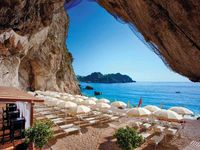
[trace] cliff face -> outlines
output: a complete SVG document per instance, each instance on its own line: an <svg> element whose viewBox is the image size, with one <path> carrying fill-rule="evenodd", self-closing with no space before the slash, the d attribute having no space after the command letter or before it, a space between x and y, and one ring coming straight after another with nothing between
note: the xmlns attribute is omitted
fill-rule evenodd
<svg viewBox="0 0 200 150"><path fill-rule="evenodd" d="M27 89L36 90L51 90L76 94L80 92L76 80L72 66L72 55L67 51L65 43L67 32L69 19L64 10L64 0L51 0L53 1L45 0L1 0L0 5L0 85L18 87L25 90Z"/></svg>
<svg viewBox="0 0 200 150"><path fill-rule="evenodd" d="M188 77L191 81L200 82L200 0L135 0L95 0L110 13L126 22L130 24L131 28L138 34L134 28L136 27L154 51L155 53L159 55L169 68L178 73Z"/></svg>

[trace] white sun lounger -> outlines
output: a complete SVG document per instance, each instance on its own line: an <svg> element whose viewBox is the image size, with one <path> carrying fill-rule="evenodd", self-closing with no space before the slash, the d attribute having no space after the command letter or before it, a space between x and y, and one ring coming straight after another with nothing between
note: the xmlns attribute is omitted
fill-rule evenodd
<svg viewBox="0 0 200 150"><path fill-rule="evenodd" d="M131 122L131 126L134 127L135 127L139 128L140 126L141 124L142 126L142 122L137 121L135 122Z"/></svg>
<svg viewBox="0 0 200 150"><path fill-rule="evenodd" d="M159 126L155 126L154 131L157 132L161 133L164 132L165 128L165 127L158 125Z"/></svg>
<svg viewBox="0 0 200 150"><path fill-rule="evenodd" d="M85 121L88 121L95 120L95 118L86 118L81 120Z"/></svg>
<svg viewBox="0 0 200 150"><path fill-rule="evenodd" d="M54 118L56 119L51 119L51 121L56 121L63 120L63 118Z"/></svg>
<svg viewBox="0 0 200 150"><path fill-rule="evenodd" d="M39 114L46 115L51 114L53 112L47 111L43 111L38 113L41 113Z"/></svg>
<svg viewBox="0 0 200 150"><path fill-rule="evenodd" d="M163 134L159 136L157 135L155 135L147 141L151 144L155 144L156 146L163 140L164 136Z"/></svg>
<svg viewBox="0 0 200 150"><path fill-rule="evenodd" d="M65 129L69 128L74 126L74 124L67 124L59 126L60 128Z"/></svg>
<svg viewBox="0 0 200 150"><path fill-rule="evenodd" d="M68 134L76 132L80 132L80 128L78 127L71 127L63 130Z"/></svg>
<svg viewBox="0 0 200 150"><path fill-rule="evenodd" d="M144 138L142 139L146 139L151 136L151 134L147 132L143 132L138 135L140 135Z"/></svg>
<svg viewBox="0 0 200 150"><path fill-rule="evenodd" d="M166 130L166 134L169 135L176 135L176 134L178 130L177 129L169 128Z"/></svg>
<svg viewBox="0 0 200 150"><path fill-rule="evenodd" d="M58 118L58 116L56 115L45 115L46 118L51 119Z"/></svg>
<svg viewBox="0 0 200 150"><path fill-rule="evenodd" d="M144 123L142 126L146 129L149 129L151 126L152 125L148 123Z"/></svg>

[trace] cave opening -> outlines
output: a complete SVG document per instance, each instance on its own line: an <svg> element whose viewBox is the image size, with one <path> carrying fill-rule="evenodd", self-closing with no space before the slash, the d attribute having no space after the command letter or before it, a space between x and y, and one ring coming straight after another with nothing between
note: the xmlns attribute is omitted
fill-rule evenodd
<svg viewBox="0 0 200 150"><path fill-rule="evenodd" d="M95 2L87 1L83 1L77 0L70 3L66 3L65 8L69 16L69 30L68 35L66 40L67 46L69 50L73 55L74 60L73 65L76 75L87 75L93 72L102 72L103 74L121 72L130 75L134 79L138 81L188 81L186 78L171 71L165 61L159 53L156 46L150 42L147 43L142 36L133 25L127 24L120 18L115 15L111 15L105 10ZM110 4L114 7L118 7L114 4ZM149 50L150 48L153 52Z"/></svg>

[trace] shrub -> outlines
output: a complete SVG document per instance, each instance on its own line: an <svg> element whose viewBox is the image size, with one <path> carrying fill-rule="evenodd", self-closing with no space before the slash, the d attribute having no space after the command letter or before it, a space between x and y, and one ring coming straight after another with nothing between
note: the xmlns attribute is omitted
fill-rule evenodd
<svg viewBox="0 0 200 150"><path fill-rule="evenodd" d="M120 128L116 131L114 135L117 139L117 143L121 149L122 148L124 150L131 150L138 147L142 142L143 140L142 136L139 135L133 128L127 127L125 128Z"/></svg>
<svg viewBox="0 0 200 150"><path fill-rule="evenodd" d="M26 130L25 133L25 139L26 143L34 142L32 143L34 143L36 148L40 148L41 149L44 145L48 143L48 142L53 136L53 132L51 128L53 124L51 121L47 120L43 121L36 121L33 126Z"/></svg>

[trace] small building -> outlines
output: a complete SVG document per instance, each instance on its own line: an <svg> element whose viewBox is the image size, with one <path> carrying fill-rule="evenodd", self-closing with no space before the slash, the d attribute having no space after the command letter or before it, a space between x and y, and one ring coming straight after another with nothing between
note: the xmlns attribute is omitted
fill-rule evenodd
<svg viewBox="0 0 200 150"><path fill-rule="evenodd" d="M0 105L2 106L6 104L16 104L18 111L19 109L20 117L23 117L25 120L25 127L26 129L30 127L33 123L33 107L35 103L42 103L45 101L40 99L39 99L31 95L24 91L20 90L16 88L10 87L6 87L0 86Z"/></svg>

